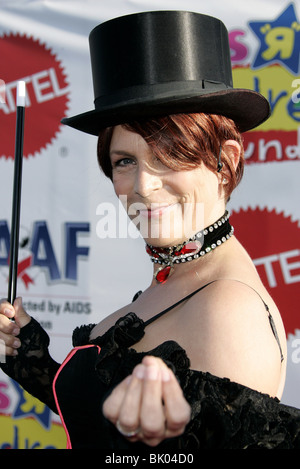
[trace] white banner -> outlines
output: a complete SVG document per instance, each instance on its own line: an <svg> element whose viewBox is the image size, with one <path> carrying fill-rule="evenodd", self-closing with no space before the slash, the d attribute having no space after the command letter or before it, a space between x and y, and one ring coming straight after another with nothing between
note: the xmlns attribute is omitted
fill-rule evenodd
<svg viewBox="0 0 300 469"><path fill-rule="evenodd" d="M144 242L133 233L128 237L126 216L117 201L110 182L101 174L96 161L96 138L60 125L61 118L93 109L93 95L88 44L88 34L94 26L115 16L149 10L190 10L218 17L225 23L229 32L235 86L256 89L270 100L273 116L258 129L245 135L245 145L247 162L243 181L231 198L230 207L235 232L251 255L267 287L280 308L286 328L288 341L287 383L282 402L300 407L300 317L299 313L300 245L299 239L300 203L299 175L300 163L300 87L299 72L300 50L300 4L281 0L224 1L180 0L109 0L64 0L30 1L0 0L0 164L1 186L0 221L0 296L7 297L8 260L14 161L15 103L16 81L26 80L28 96L26 101L18 289L28 312L42 323L51 338L51 353L60 362L71 349L71 333L77 325L97 322L121 306L130 302L136 292L147 287L151 279L152 265L144 250ZM1 424L0 447L64 447L64 438L60 432L56 439L52 436L39 437L37 433L21 428L21 417L34 416L47 431L57 419L35 404L1 372L0 377L0 414L12 416ZM114 233L107 232L105 222L108 208L113 204L118 222Z"/></svg>

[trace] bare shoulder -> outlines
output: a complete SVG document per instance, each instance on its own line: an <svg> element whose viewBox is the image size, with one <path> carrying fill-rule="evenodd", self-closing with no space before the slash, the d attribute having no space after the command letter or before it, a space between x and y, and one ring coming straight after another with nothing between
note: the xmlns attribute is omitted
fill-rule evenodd
<svg viewBox="0 0 300 469"><path fill-rule="evenodd" d="M220 377L227 377L234 381L274 396L278 394L282 377L282 366L279 346L276 340L270 324L268 310L260 294L248 285L238 281L224 279L211 284L204 289L201 296L201 311L199 307L199 297L195 296L190 302L189 310L192 320L193 327L190 326L189 339L193 346L190 354L192 367L204 371L208 371ZM276 320L280 336L284 340L280 322ZM201 341L196 340L196 330L201 337ZM276 318L278 312L274 311ZM285 353L284 343L283 352Z"/></svg>

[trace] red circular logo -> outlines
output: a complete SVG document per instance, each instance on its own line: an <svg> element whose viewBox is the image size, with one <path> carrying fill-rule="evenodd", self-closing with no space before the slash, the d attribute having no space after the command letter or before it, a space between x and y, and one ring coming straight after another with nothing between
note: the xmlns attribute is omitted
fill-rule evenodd
<svg viewBox="0 0 300 469"><path fill-rule="evenodd" d="M252 209L248 208L247 210L233 211L230 219L235 229L235 235L245 248L254 262L261 278L265 286L268 290L277 305L282 317L287 334L294 334L296 329L300 329L299 302L300 267L300 230L298 221L292 221L291 217L286 216L282 213L278 213L274 210L270 211L267 209Z"/></svg>
<svg viewBox="0 0 300 469"><path fill-rule="evenodd" d="M48 47L31 37L9 34L0 38L1 75L0 116L1 142L0 157L14 158L16 115L16 89L18 80L25 80L27 92L25 115L24 142L24 157L32 156L50 144L59 130L61 117L64 117L68 101L68 85L61 64Z"/></svg>

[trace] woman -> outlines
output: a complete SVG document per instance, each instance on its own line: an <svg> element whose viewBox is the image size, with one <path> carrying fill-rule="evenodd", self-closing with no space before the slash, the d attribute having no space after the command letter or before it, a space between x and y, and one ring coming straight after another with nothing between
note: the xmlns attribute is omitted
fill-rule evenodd
<svg viewBox="0 0 300 469"><path fill-rule="evenodd" d="M129 216L137 221L153 264L153 281L134 301L96 325L83 326L73 332L74 348L61 367L48 354L48 335L23 309L19 298L13 306L3 300L0 309L0 338L6 342L7 363L2 366L3 370L60 415L68 434L68 448L128 449L138 451L196 452L203 447L224 448L299 447L299 411L279 404L285 380L286 358L285 332L277 307L262 284L248 255L233 234L225 205L243 173L243 152L241 132L252 128L268 117L269 108L264 98L248 90L236 90L231 87L230 55L226 29L217 19L186 12L150 12L121 18L105 23L93 31L90 38L95 92L95 110L64 120L66 124L98 136L98 159L104 173L111 178L117 196L126 202ZM102 44L111 43L110 55ZM210 56L205 52L210 44Z"/></svg>

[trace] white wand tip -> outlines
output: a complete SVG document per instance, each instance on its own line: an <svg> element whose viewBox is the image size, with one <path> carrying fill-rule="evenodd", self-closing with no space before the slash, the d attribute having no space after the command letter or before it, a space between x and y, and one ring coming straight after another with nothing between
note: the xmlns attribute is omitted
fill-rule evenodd
<svg viewBox="0 0 300 469"><path fill-rule="evenodd" d="M25 81L18 81L17 86L17 106L25 107L26 91L26 85Z"/></svg>

